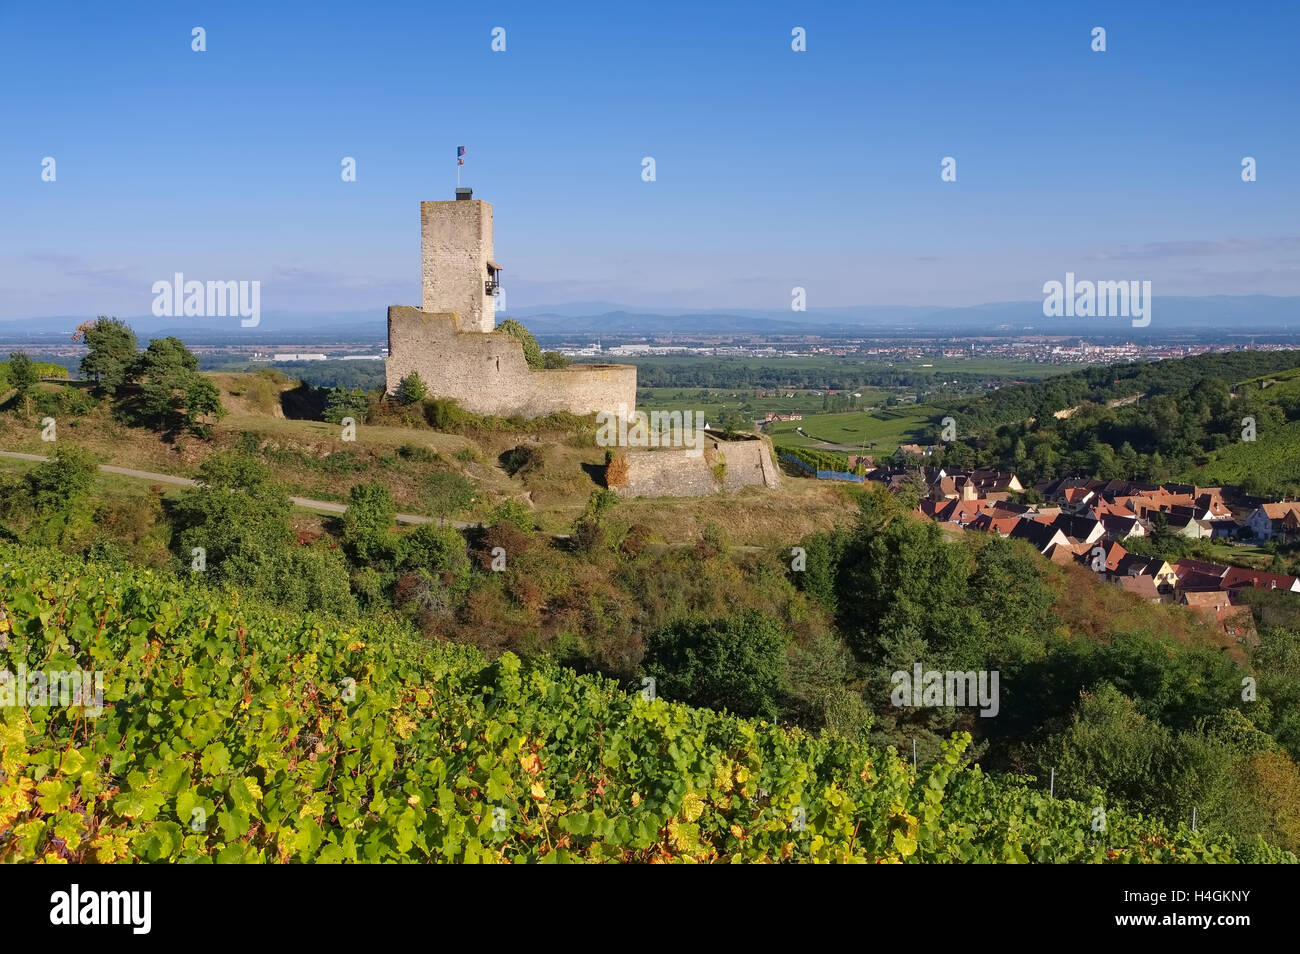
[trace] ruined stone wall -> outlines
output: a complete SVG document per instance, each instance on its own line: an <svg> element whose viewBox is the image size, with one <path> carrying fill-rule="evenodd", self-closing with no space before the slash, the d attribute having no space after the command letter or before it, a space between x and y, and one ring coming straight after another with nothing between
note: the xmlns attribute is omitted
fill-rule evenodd
<svg viewBox="0 0 1300 954"><path fill-rule="evenodd" d="M491 332L495 326L495 298L484 290L488 276L487 265L493 254L493 212L491 204L480 200L452 200L421 202L422 274L422 309L427 312L457 314L464 331Z"/></svg>
<svg viewBox="0 0 1300 954"><path fill-rule="evenodd" d="M733 492L747 486L759 485L774 489L779 485L778 472L772 456L770 439L762 437L754 440L732 441L723 442L720 446L726 460L725 481L725 491Z"/></svg>
<svg viewBox="0 0 1300 954"><path fill-rule="evenodd" d="M639 496L655 497L666 496L690 497L712 495L721 490L705 457L687 457L687 450L671 449L625 450L628 466L627 483L622 487L614 488L620 495L632 497Z"/></svg>
<svg viewBox="0 0 1300 954"><path fill-rule="evenodd" d="M389 357L386 362L386 387L391 394L410 371L418 372L432 397L454 398L466 409L478 414L533 417L564 411L580 415L617 410L620 402L633 409L636 395L636 367L628 365L573 365L565 369L535 370L527 365L520 342L507 333L464 331L454 314L436 314L405 306L392 306L388 309Z"/></svg>
<svg viewBox="0 0 1300 954"><path fill-rule="evenodd" d="M703 496L724 492L735 492L745 487L754 486L775 489L779 484L778 470L772 460L770 439L763 437L730 441L706 431L704 455L692 457L687 449L628 449L624 451L628 465L626 485L614 489L623 496ZM721 461L726 461L722 485L715 477L715 467Z"/></svg>

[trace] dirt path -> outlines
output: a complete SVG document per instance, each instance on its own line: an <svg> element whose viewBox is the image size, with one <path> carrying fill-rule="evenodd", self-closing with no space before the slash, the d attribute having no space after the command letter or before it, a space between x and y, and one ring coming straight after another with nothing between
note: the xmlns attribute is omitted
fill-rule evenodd
<svg viewBox="0 0 1300 954"><path fill-rule="evenodd" d="M195 480L183 477L109 465L99 465L99 470L104 473L151 481L157 483L188 487L196 487L200 484ZM290 496L290 501L298 508L340 515L346 511L346 505L333 502L316 500L309 498ZM400 524L416 524L435 523L438 519L421 515L398 513L395 520ZM6 458L41 463L46 462L49 458L34 454L0 451L0 458ZM457 521L448 521L454 526L461 529L476 525Z"/></svg>
<svg viewBox="0 0 1300 954"><path fill-rule="evenodd" d="M99 470L104 473L151 481L157 483L196 488L200 484L194 479L110 465L99 465ZM347 510L346 505L290 495L290 502L302 509L341 515ZM437 518L420 515L397 513L396 523L417 525L438 522ZM27 453L0 451L0 458L4 458L41 463L47 462L49 458ZM733 545L728 549L735 552L763 552L767 547L748 545ZM459 530L479 526L481 524L457 521L445 521ZM664 545L670 547L694 546L692 541ZM570 534L547 534L556 539L568 539Z"/></svg>

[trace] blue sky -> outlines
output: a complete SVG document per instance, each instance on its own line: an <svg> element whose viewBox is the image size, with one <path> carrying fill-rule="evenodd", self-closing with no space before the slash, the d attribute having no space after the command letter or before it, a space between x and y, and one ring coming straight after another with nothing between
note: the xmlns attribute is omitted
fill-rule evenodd
<svg viewBox="0 0 1300 954"><path fill-rule="evenodd" d="M806 287L809 308L863 304L963 304L1040 298L1042 283L1074 270L1080 278L1152 280L1155 294L1300 294L1300 4L1288 2L810 4L805 2L600 4L274 3L0 3L0 317L148 313L153 282L181 270L189 279L261 280L263 310L375 309L419 302L418 201L452 197L457 144L469 147L463 181L495 206L496 249L511 306L598 299L644 306L788 308L793 285ZM1256 157L1259 181L1241 182L1241 157ZM942 157L957 159L957 182L940 182ZM342 157L356 158L358 181L340 181ZM1107 52L1090 50L1092 27L1106 28ZM192 27L206 28L207 52L191 51ZM791 51L793 27L806 28L807 52ZM642 157L655 157L657 181L641 180ZM491 51L493 27L506 29L506 52ZM55 182L40 179L45 156L57 160Z"/></svg>

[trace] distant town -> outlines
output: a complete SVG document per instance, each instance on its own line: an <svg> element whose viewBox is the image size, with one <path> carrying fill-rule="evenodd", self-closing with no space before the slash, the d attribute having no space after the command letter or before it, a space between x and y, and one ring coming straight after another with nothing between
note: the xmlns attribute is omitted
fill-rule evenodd
<svg viewBox="0 0 1300 954"><path fill-rule="evenodd" d="M1243 335L1197 336L1193 340L1144 342L1087 339L1076 336L974 337L969 338L789 336L689 336L664 334L651 337L617 337L576 341L566 337L538 335L540 345L579 362L624 362L646 357L674 357L794 359L814 357L841 357L884 362L907 362L923 369L931 362L998 360L1053 365L1097 365L1187 357L1205 353L1247 350L1274 351L1297 347L1300 337L1271 335L1261 342ZM222 336L199 333L183 338L207 368L237 362L280 364L320 361L384 361L389 350L373 338L315 335L272 339L262 333L253 344L244 336ZM32 356L72 367L86 351L83 345L63 335L43 335L8 341L0 337L0 346L21 343Z"/></svg>

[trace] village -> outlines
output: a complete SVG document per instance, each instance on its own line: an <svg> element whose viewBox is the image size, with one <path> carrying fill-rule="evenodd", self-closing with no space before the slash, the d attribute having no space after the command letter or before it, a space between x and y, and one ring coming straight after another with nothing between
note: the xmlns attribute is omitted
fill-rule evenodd
<svg viewBox="0 0 1300 954"><path fill-rule="evenodd" d="M1218 540L1228 543L1289 543L1300 540L1300 501L1284 501L1241 504L1232 489L1171 483L1155 485L1126 480L1067 479L1045 480L1026 488L1014 474L982 470L962 472L939 467L907 466L909 447L903 447L896 462L866 470L865 480L882 482L896 492L909 485L923 493L916 512L947 527L1026 541L1053 563L1063 566L1078 565L1095 573L1098 580L1118 586L1144 600L1182 605L1200 615L1223 633L1244 642L1253 632L1251 612L1240 595L1246 588L1300 592L1300 577L1190 558L1167 559L1131 552L1123 543L1150 536L1155 529L1190 540ZM866 458L857 462L871 467Z"/></svg>

